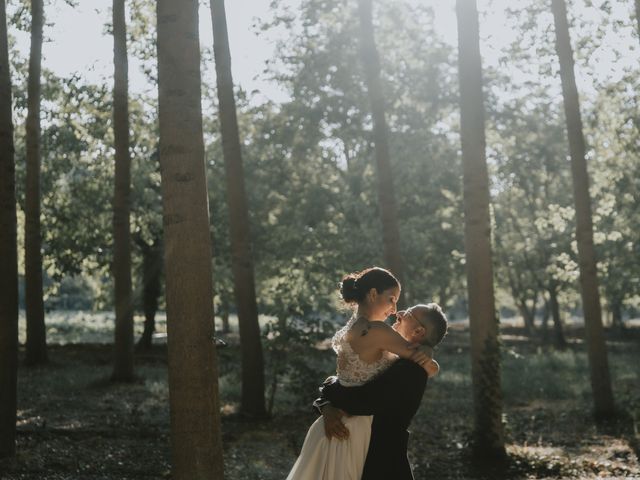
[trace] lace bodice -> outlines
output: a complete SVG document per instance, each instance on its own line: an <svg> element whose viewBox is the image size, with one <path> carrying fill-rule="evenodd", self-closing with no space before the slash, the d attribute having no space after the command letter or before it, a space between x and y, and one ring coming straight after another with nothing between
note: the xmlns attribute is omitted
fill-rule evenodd
<svg viewBox="0 0 640 480"><path fill-rule="evenodd" d="M354 315L347 323L344 327L337 331L332 340L332 346L337 355L337 374L340 384L344 386L356 386L364 384L388 368L398 358L393 354L384 350L382 357L377 361L370 363L361 360L359 356L352 348L346 337L348 332L358 318Z"/></svg>

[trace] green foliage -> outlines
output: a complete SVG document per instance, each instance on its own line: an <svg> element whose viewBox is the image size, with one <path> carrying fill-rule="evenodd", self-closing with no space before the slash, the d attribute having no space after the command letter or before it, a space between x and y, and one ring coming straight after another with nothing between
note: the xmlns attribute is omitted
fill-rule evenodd
<svg viewBox="0 0 640 480"><path fill-rule="evenodd" d="M640 200L640 116L639 112L640 98L637 93L640 77L637 73L609 86L597 99L596 109L589 118L587 134L592 150L590 154L592 166L590 170L593 180L591 189L594 200L594 222L596 230L594 237L599 261L598 265L605 298L610 310L619 315L623 304L640 305L640 244L637 240L637 233L640 228L640 215L638 207Z"/></svg>
<svg viewBox="0 0 640 480"><path fill-rule="evenodd" d="M510 26L519 36L505 51L501 62L519 75L507 75L500 70L489 74L490 89L488 146L492 158L497 274L500 286L511 294L517 303L529 302L534 308L545 289L560 287L561 304L577 304L578 270L573 199L564 120L559 94L560 81L557 72L550 5L516 1L510 8ZM606 2L577 2L570 9L572 35L576 44L576 71L587 70L588 79L600 92L595 96L581 93L588 153L595 241L598 255L598 274L608 309L619 316L624 309L636 304L638 269L632 230L638 216L628 206L637 204L637 153L638 131L633 119L638 111L634 86L638 81L637 68L631 72L622 61L607 73L597 63L604 51L619 56L620 42L611 43L611 31L629 37L629 30L635 27L629 21L619 24L620 8L613 12ZM580 88L589 87L584 81Z"/></svg>
<svg viewBox="0 0 640 480"><path fill-rule="evenodd" d="M355 4L335 0L305 0L295 9L280 1L272 4L273 17L260 25L264 31L286 31L265 73L291 95L287 102L257 104L255 94L237 90L238 115L243 152L260 312L289 321L335 314L337 281L348 272L382 262L382 243L375 185L370 109L360 69ZM517 39L501 52L500 68L485 67L488 154L492 183L496 269L501 307L540 306L544 290L557 287L564 309L577 303L577 268L571 186L549 5L520 1L510 3L509 27ZM428 6L406 0L374 4L375 36L380 54L405 274L401 279L407 303L436 301L464 316L465 289L461 175L459 153L456 57L454 49L437 35L434 14ZM62 79L43 71L42 168L42 200L45 274L51 279L48 289L53 308L56 295L77 281L96 309L110 305L111 211L113 164L110 81L92 86L77 75ZM640 305L638 278L638 173L637 68L622 67L609 75L595 75L594 61L604 48L625 59L624 48L611 44L611 32L628 37L635 24L607 2L577 0L571 10L578 63L600 93L586 92L582 97L592 183L595 237L599 256L600 279L608 309L623 312ZM158 243L162 233L159 165L157 159L157 104L154 92L130 95L132 174L132 231L137 245ZM233 310L228 215L214 82L203 82L204 119L217 310ZM156 80L154 2L135 0L129 7L129 51L152 85ZM11 52L19 206L23 203L27 62L14 47ZM28 4L17 0L8 3L10 32L28 27ZM134 250L134 284L141 285L141 250ZM211 48L203 50L203 72L211 71Z"/></svg>
<svg viewBox="0 0 640 480"><path fill-rule="evenodd" d="M332 350L318 350L317 345L326 339L334 330L334 324L328 321L316 320L312 322L305 320L283 321L279 320L268 323L265 330L266 375L268 404L267 409L270 415L274 412L276 404L285 411L291 408L301 408L305 405L309 405L311 401L317 393L317 389L322 380L328 376L335 373L335 356Z"/></svg>
<svg viewBox="0 0 640 480"><path fill-rule="evenodd" d="M454 256L462 250L462 220L459 213L461 188L457 136L450 131L457 128L455 71L453 53L435 34L432 11L406 2L376 5L376 42L381 53L382 73L390 135L390 145L406 274L402 281L408 302L437 300L444 304L453 304L461 291L462 263ZM307 191L307 199L314 199L315 208L324 207L331 221L323 235L328 236L338 230L332 250L338 250L336 270L343 272L382 262L381 230L375 193L370 109L359 66L355 4L344 5L341 1L303 1L297 13L284 9L276 17L275 26L285 26L293 33L279 45L279 56L271 70L274 77L288 87L292 98L279 113L288 116L282 130L290 132L291 153L285 153L295 161L289 172L302 168L301 163L311 165L320 175L305 172L301 179L308 182L318 177L324 184L333 183L328 192ZM306 218L315 218L312 212L305 212L303 202L297 201L296 208ZM274 223L288 215L286 209L280 217L272 216ZM276 127L268 135L279 135ZM300 140L310 147L301 148Z"/></svg>

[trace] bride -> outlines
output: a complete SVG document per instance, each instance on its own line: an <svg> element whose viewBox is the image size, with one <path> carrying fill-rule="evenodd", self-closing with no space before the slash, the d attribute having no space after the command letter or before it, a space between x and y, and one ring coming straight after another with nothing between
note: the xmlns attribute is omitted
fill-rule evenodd
<svg viewBox="0 0 640 480"><path fill-rule="evenodd" d="M346 387L361 386L390 367L398 357L410 359L421 365L431 377L440 369L432 356L432 349L409 342L384 322L387 317L396 313L396 306L400 293L400 282L388 271L377 266L345 276L340 285L340 293L344 302L355 311L346 325L333 336L332 345L337 355L337 376L340 384ZM349 432L347 440L332 439L324 430L324 423L321 417L313 423L307 434L300 454L286 480L360 480L368 450L373 416L346 416L344 423Z"/></svg>

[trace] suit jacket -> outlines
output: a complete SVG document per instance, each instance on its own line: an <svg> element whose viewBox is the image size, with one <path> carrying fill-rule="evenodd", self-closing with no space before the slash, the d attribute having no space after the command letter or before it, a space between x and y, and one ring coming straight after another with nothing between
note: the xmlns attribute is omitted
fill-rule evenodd
<svg viewBox="0 0 640 480"><path fill-rule="evenodd" d="M423 368L409 360L399 359L386 371L368 383L357 387L344 387L333 377L321 387L321 397L315 402L320 403L324 400L330 401L333 406L340 408L353 415L373 415L371 438L363 473L362 480L412 480L413 476L407 456L408 433L407 429L420 404L427 383L428 377Z"/></svg>

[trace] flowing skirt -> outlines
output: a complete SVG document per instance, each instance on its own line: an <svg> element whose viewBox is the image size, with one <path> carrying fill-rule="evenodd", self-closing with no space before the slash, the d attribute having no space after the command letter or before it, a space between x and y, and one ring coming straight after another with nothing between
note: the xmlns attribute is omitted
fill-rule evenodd
<svg viewBox="0 0 640 480"><path fill-rule="evenodd" d="M360 480L368 450L371 433L372 416L353 416L342 418L350 433L348 440L328 439L325 435L323 418L319 417L309 429L299 456L286 480Z"/></svg>

